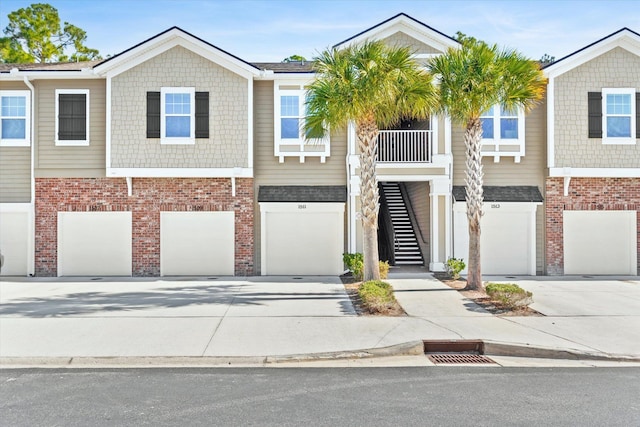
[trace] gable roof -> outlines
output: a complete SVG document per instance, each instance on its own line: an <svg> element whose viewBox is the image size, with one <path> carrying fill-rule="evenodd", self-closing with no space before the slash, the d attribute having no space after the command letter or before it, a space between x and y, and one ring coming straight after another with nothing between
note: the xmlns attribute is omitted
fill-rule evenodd
<svg viewBox="0 0 640 427"><path fill-rule="evenodd" d="M114 56L103 61L94 68L95 72L102 75L117 75L131 68L176 46L181 46L230 70L247 78L260 74L260 70L250 63L215 46L185 31L178 27L174 26Z"/></svg>
<svg viewBox="0 0 640 427"><path fill-rule="evenodd" d="M381 39L400 31L404 32L408 35L424 42L427 40L429 44L441 51L445 51L447 48L459 46L459 42L453 38L404 13L400 13L392 17L357 34L333 46L333 48L338 49L345 47L349 44L357 44L372 38Z"/></svg>
<svg viewBox="0 0 640 427"><path fill-rule="evenodd" d="M548 65L543 68L544 73L549 77L556 77L593 59L617 47L620 47L636 55L640 56L640 34L625 27L572 53Z"/></svg>

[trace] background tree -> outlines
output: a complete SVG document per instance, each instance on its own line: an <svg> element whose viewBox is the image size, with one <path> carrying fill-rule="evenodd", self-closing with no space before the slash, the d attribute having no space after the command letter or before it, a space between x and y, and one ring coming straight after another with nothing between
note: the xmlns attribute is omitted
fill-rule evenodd
<svg viewBox="0 0 640 427"><path fill-rule="evenodd" d="M288 63L289 62L301 62L306 61L306 58L303 56L295 54L296 55L292 55L284 59L282 62Z"/></svg>
<svg viewBox="0 0 640 427"><path fill-rule="evenodd" d="M25 8L9 13L8 17L9 23L4 30L6 37L0 38L0 61L14 63L84 61L96 59L101 59L98 50L86 47L85 43L87 36L85 31L65 21L62 27L57 9L48 4L41 4L37 3ZM66 54L69 49L71 54Z"/></svg>
<svg viewBox="0 0 640 427"><path fill-rule="evenodd" d="M496 104L507 110L522 108L526 111L533 107L543 96L546 81L536 62L526 58L514 50L500 50L496 45L490 46L483 42L464 36L460 48L456 49L449 48L446 53L431 59L428 67L433 77L439 80L438 93L440 110L449 115L453 121L465 126L464 142L466 150L466 167L465 178L467 213L469 228L469 247L467 289L482 289L480 239L480 220L483 213L483 175L481 151L482 125L480 117Z"/></svg>
<svg viewBox="0 0 640 427"><path fill-rule="evenodd" d="M540 58L539 62L543 65L551 64L551 63L555 62L555 56L552 56L546 53Z"/></svg>
<svg viewBox="0 0 640 427"><path fill-rule="evenodd" d="M364 237L364 281L380 279L377 231L378 223L379 198L375 166L379 128L394 125L404 118L426 118L433 108L434 90L428 75L420 69L407 48L391 48L379 41L348 47L342 50L327 50L314 59L314 66L317 73L316 78L309 88L307 97L306 138L324 137L330 129L345 127L350 122L354 123L360 158L360 183L361 215Z"/></svg>

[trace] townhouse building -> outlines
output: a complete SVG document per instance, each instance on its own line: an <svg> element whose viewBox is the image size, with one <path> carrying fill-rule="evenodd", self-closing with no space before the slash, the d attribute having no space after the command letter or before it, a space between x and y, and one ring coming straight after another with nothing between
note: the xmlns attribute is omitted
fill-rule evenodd
<svg viewBox="0 0 640 427"><path fill-rule="evenodd" d="M1 275L70 276L116 276L335 275L343 272L342 253L362 251L359 205L358 155L353 128L337 129L325 140L304 140L299 129L304 120L305 87L315 78L311 62L255 63L245 61L175 26L106 60L85 63L0 65L0 248L6 259ZM640 34L625 28L547 66L544 71L549 80L546 99L530 112L504 110L498 104L482 118L484 131L485 213L482 222L482 268L484 274L534 275L589 274L638 274L640 239ZM423 121L407 120L379 133L377 173L381 191L379 234L381 255L395 265L417 264L441 272L449 257L467 258L468 237L465 210L463 128L442 114ZM399 14L340 43L335 48L374 39L393 45L410 46L419 62L459 46L456 40L405 14Z"/></svg>

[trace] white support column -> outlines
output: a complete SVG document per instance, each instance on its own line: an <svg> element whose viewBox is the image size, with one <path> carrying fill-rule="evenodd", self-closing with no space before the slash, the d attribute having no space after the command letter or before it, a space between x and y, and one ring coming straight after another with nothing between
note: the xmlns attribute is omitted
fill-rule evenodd
<svg viewBox="0 0 640 427"><path fill-rule="evenodd" d="M430 271L444 271L447 256L451 254L451 220L452 216L451 211L451 188L449 179L447 177L442 179L435 179L430 182L430 204L431 222L430 239L431 255L429 267ZM445 222L442 226L440 222Z"/></svg>

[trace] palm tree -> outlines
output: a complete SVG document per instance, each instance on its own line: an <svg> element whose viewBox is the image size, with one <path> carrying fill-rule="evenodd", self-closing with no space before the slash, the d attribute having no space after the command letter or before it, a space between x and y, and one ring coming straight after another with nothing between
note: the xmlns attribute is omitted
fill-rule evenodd
<svg viewBox="0 0 640 427"><path fill-rule="evenodd" d="M450 116L453 121L465 126L464 142L466 149L466 173L465 177L466 191L467 215L469 226L469 248L467 289L483 289L480 259L480 220L482 215L483 195L483 172L481 156L482 123L480 117L495 105L500 105L505 109L512 111L521 108L528 112L543 96L546 81L537 63L526 58L516 51L507 49L501 50L496 45L490 46L481 41L464 37L460 48L450 49L444 54L431 59L428 67L432 76L439 81L438 92L440 110Z"/></svg>
<svg viewBox="0 0 640 427"><path fill-rule="evenodd" d="M339 50L326 50L314 59L317 76L308 89L307 99L306 138L316 138L327 134L328 130L345 127L349 123L354 123L360 158L360 179L361 215L364 237L364 280L379 280L377 231L378 223L379 199L375 165L379 129L391 126L406 118L426 118L434 107L434 90L429 77L412 58L412 52L407 48L390 47L379 41L373 41Z"/></svg>

